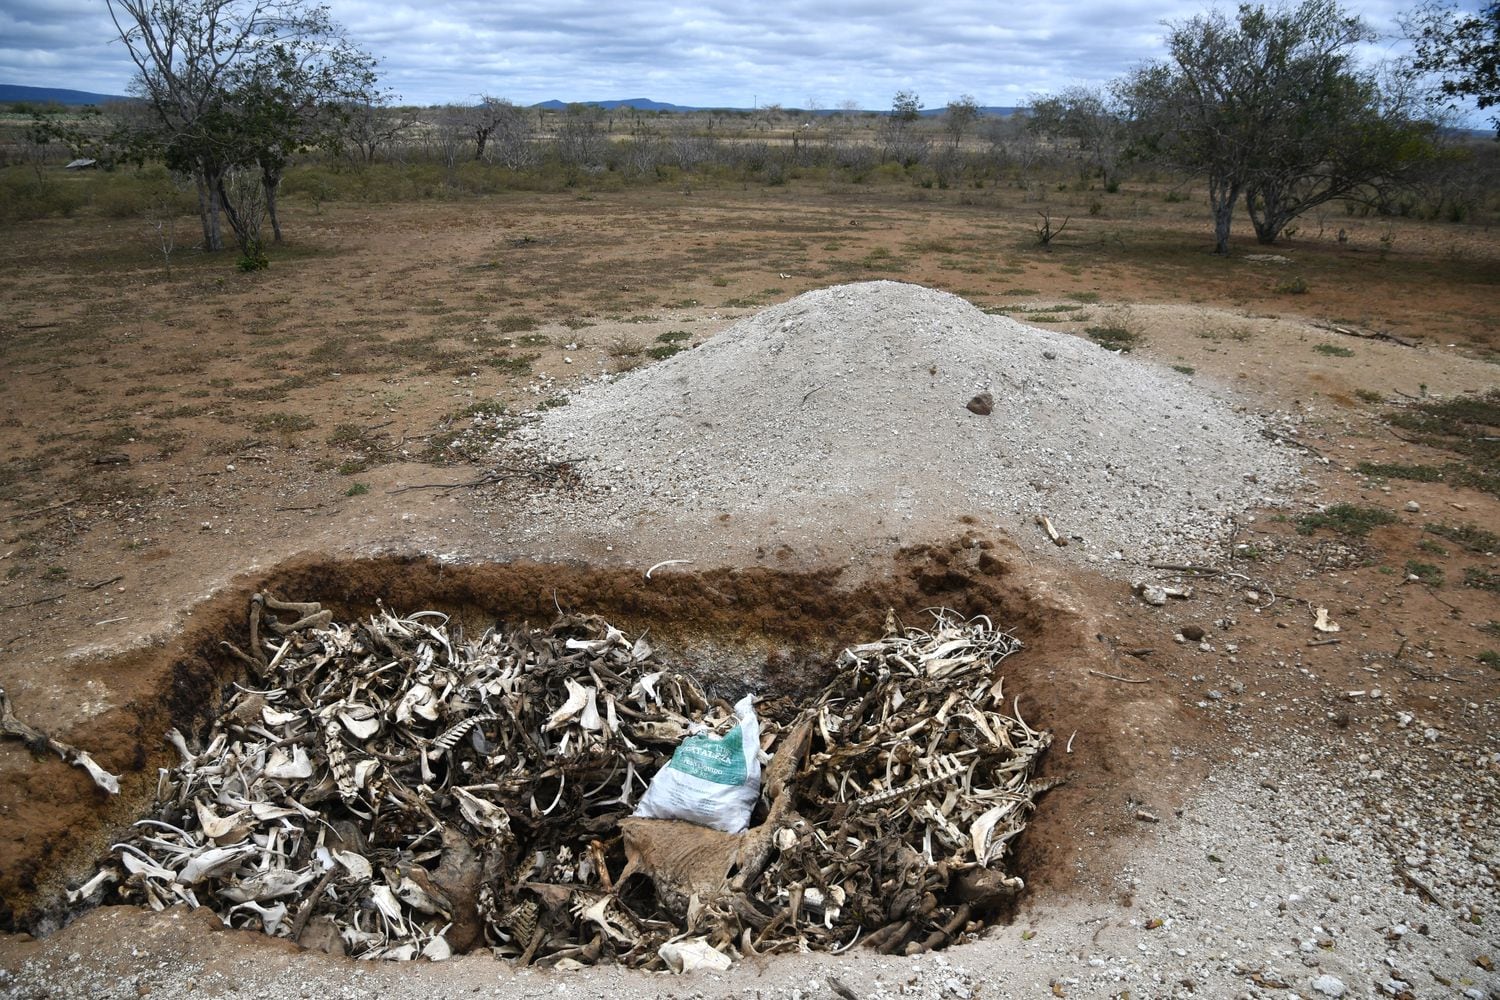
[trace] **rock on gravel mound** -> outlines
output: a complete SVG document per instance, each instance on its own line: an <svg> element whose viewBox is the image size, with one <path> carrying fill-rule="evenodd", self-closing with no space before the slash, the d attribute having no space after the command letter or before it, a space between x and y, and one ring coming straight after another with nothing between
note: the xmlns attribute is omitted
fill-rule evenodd
<svg viewBox="0 0 1500 1000"><path fill-rule="evenodd" d="M1177 373L1105 350L1086 341L986 314L957 296L909 284L879 281L814 290L743 320L694 350L576 393L568 406L547 412L529 433L551 456L585 458L584 476L610 495L598 509L622 527L654 516L703 523L721 515L772 515L815 523L817 516L866 509L871 523L942 521L967 513L1044 546L1035 518L1044 513L1073 544L1064 552L1092 560L1199 557L1225 537L1232 516L1293 479L1292 457L1261 436L1254 421ZM994 397L991 414L972 413L967 404L980 392Z"/></svg>

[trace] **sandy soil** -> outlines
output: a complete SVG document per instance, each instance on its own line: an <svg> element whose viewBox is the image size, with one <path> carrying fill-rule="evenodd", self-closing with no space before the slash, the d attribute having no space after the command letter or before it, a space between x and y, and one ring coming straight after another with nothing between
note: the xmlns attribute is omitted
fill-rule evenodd
<svg viewBox="0 0 1500 1000"><path fill-rule="evenodd" d="M1385 254L1376 227L1354 227L1352 244L1312 241L1276 251L1291 263L1190 256L1195 224L1160 214L1089 219L1076 241L1045 254L1027 245L1025 212L939 199L920 203L791 191L519 197L468 205L306 210L288 220L297 247L260 276L182 254L169 278L125 223L58 222L11 232L2 273L5 397L0 402L0 682L26 720L88 749L126 780L120 802L104 801L81 773L8 742L0 746L0 892L9 929L52 927L58 888L79 876L148 793L167 724L201 719L230 669L215 649L257 584L344 606L444 602L474 615L542 616L557 599L645 625L691 609L683 638L834 649L887 607L940 603L1007 611L1029 649L1006 665L1060 742L1045 766L1074 779L1050 795L1023 841L1021 863L1033 890L1012 924L936 958L792 957L685 982L603 969L571 977L512 971L476 955L444 967L358 968L212 925L200 916L99 909L40 941L18 931L0 939L0 984L19 996L410 994L620 992L629 995L831 995L830 975L860 996L1332 996L1334 977L1353 995L1496 996L1497 673L1476 658L1500 642L1482 628L1500 617L1494 592L1462 586L1465 569L1496 570L1494 554L1432 545L1425 523L1500 525L1495 496L1444 484L1372 479L1355 471L1358 462L1442 464L1452 457L1402 440L1378 417L1390 404L1493 387L1498 263L1492 233L1406 224ZM1306 486L1288 515L1337 501L1372 503L1398 515L1364 539L1299 534L1269 511L1248 513L1230 547L1190 600L1145 607L1122 576L1064 564L1041 536L1003 537L985 510L937 510L881 528L856 505L813 523L762 518L621 533L530 517L527 494L571 486L468 460L501 434L490 401L516 412L562 396L585 379L643 362L657 335L681 330L698 343L759 305L860 276L924 282L1061 330L1121 321L1142 335L1135 356L1184 367L1279 421L1305 452ZM1406 579L1408 559L1438 566L1444 586ZM695 560L646 584L640 570L668 557ZM1336 645L1311 627L1316 606L1342 625ZM1338 333L1319 324L1416 340L1415 348ZM1291 270L1309 278L1305 296L1273 290Z"/></svg>

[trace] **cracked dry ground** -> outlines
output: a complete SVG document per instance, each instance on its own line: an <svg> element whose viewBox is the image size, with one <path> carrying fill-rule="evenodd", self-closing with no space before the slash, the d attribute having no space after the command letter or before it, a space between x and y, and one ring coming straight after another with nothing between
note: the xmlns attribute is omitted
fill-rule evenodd
<svg viewBox="0 0 1500 1000"><path fill-rule="evenodd" d="M376 599L542 619L556 599L654 628L693 607L684 630L719 649L751 636L833 650L866 634L886 608L945 603L1006 614L1029 648L1006 663L1019 692L1060 736L1043 772L1073 777L1049 796L1023 841L1021 861L1033 891L1017 918L1049 932L1081 905L1093 938L1151 924L1151 862L1195 841L1194 805L1232 773L1256 777L1239 790L1290 867L1336 860L1367 822L1388 883L1434 926L1465 924L1469 984L1440 969L1410 990L1421 997L1494 987L1479 959L1492 960L1497 730L1495 541L1500 505L1466 459L1386 420L1424 398L1473 398L1495 384L1497 254L1492 234L1405 222L1394 253L1378 254L1374 227L1345 246L1308 242L1283 251L1293 264L1204 258L1193 222L1161 215L1114 239L1122 224L1091 219L1077 243L1044 254L1027 245L1024 211L792 189L780 192L505 197L469 205L299 208L290 220L297 245L262 275L238 275L227 262L182 256L167 277L126 224L84 220L30 225L10 233L3 278L6 393L0 407L0 682L26 721L89 750L125 780L120 801L102 800L82 773L9 740L0 747L0 883L9 929L19 932L77 878L149 793L171 721L199 720L227 675L212 649L257 583L357 610ZM1138 569L1136 575L1194 587L1194 597L1151 608L1133 598L1128 581L1063 567L1039 538L999 538L981 510L934 512L899 536L804 537L774 547L735 537L726 556L644 581L640 571L659 560L727 550L723 538L619 538L602 547L566 523L513 542L528 490L568 488L517 477L470 488L401 490L485 478L484 450L515 414L561 398L583 378L651 361L648 348L700 342L741 314L813 287L874 275L921 282L1078 333L1110 313L1142 334L1136 354L1236 388L1250 408L1295 414L1309 483L1284 511L1250 513L1209 576ZM7 974L50 968L63 994L91 962L149 989L157 960L238 963L279 975L293 959L266 942L106 908L39 942L13 932L0 945ZM1383 509L1394 519L1358 537L1333 524L1299 534L1298 517L1338 501ZM1023 973L1081 996L1095 987L1067 981L1068 957L1037 953ZM1291 298L1272 290L1286 267L1308 276L1311 292ZM416 556L446 554L522 567L459 567ZM1321 812L1293 794L1301 785L1332 788ZM983 945L951 954L973 967L988 961ZM1312 628L1319 606L1342 628L1335 634ZM876 993L866 964L842 975ZM331 963L298 967L324 977L346 975ZM1415 347L1348 334L1391 332Z"/></svg>

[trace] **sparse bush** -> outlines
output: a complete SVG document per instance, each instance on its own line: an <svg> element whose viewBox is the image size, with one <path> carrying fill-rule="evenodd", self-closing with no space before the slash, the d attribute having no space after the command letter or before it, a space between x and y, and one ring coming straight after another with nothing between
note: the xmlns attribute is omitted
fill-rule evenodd
<svg viewBox="0 0 1500 1000"><path fill-rule="evenodd" d="M620 334L613 338L608 344L606 349L611 357L625 359L638 357L644 352L645 346L640 340L628 334Z"/></svg>
<svg viewBox="0 0 1500 1000"><path fill-rule="evenodd" d="M501 318L496 326L501 333L515 333L535 330L539 324L535 317L527 314L513 314ZM523 343L528 338L522 338ZM548 342L543 338L542 343ZM529 346L542 346L540 345L525 345Z"/></svg>

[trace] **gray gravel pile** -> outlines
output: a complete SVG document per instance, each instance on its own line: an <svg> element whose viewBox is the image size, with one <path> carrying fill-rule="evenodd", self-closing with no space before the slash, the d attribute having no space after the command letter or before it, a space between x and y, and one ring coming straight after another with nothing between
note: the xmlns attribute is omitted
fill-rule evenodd
<svg viewBox="0 0 1500 1000"><path fill-rule="evenodd" d="M1108 351L1085 341L986 314L957 296L909 284L879 281L815 290L747 318L700 346L661 363L582 390L525 433L553 457L585 457L585 477L609 495L595 514L619 526L653 514L701 523L721 514L771 512L789 518L854 504L889 523L968 513L1045 546L1035 518L1044 514L1071 543L1067 554L1093 561L1202 557L1224 540L1234 514L1273 497L1295 477L1295 458L1260 435L1256 422L1176 372ZM993 396L993 413L978 415L965 405L980 392Z"/></svg>

